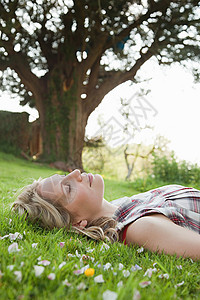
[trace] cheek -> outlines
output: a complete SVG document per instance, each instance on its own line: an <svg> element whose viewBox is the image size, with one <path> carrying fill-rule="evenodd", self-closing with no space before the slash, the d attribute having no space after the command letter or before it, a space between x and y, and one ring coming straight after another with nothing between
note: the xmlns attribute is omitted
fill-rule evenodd
<svg viewBox="0 0 200 300"><path fill-rule="evenodd" d="M71 203L73 203L77 197L77 189L75 188L71 188L70 191L68 186L64 188L63 189L65 196L65 201L70 204Z"/></svg>
<svg viewBox="0 0 200 300"><path fill-rule="evenodd" d="M73 201L72 203L65 205L66 210L67 210L70 215L72 220L75 220L76 218L79 214L80 209L79 208L78 204L76 202L74 203Z"/></svg>
<svg viewBox="0 0 200 300"><path fill-rule="evenodd" d="M84 203L85 203L84 199L87 199L86 195L83 189L81 192L81 190L77 190L72 193L71 194L70 200L66 206L67 210L69 207L69 209L74 211L78 211L82 208L84 207Z"/></svg>
<svg viewBox="0 0 200 300"><path fill-rule="evenodd" d="M102 177L103 176L98 175L98 179L97 177L98 181L97 190L100 195L103 196L104 194L104 181Z"/></svg>

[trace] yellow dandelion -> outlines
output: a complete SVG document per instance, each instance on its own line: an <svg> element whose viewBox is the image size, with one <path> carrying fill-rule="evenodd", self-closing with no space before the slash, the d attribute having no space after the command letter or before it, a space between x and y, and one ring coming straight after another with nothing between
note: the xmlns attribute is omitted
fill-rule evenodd
<svg viewBox="0 0 200 300"><path fill-rule="evenodd" d="M88 277L92 277L94 275L95 271L93 268L89 268L85 270L84 274Z"/></svg>

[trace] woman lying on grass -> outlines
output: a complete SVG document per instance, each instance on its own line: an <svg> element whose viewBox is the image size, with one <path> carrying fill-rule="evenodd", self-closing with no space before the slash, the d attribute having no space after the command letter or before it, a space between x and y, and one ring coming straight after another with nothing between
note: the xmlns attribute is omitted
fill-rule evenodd
<svg viewBox="0 0 200 300"><path fill-rule="evenodd" d="M185 187L178 185L169 185L130 197L124 197L108 203L104 198L104 182L102 176L82 173L78 170L75 170L66 176L57 174L41 180L36 181L30 185L25 187L13 205L13 209L21 215L27 213L27 218L34 222L38 220L42 227L51 228L58 227L56 228L66 227L84 234L95 240L109 240L112 242L119 241L129 245L138 245L155 252L164 253L196 259L200 259L200 191L193 188Z"/></svg>

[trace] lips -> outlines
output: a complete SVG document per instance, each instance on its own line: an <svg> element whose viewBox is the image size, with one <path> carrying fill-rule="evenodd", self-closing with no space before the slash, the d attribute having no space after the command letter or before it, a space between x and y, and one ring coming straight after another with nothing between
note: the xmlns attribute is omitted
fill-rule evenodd
<svg viewBox="0 0 200 300"><path fill-rule="evenodd" d="M90 186L91 187L93 180L93 174L89 173L88 174L88 175Z"/></svg>

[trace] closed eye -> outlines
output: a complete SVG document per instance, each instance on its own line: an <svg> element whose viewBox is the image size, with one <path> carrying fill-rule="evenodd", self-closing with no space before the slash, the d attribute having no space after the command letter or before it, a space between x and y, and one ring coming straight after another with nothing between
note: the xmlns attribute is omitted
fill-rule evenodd
<svg viewBox="0 0 200 300"><path fill-rule="evenodd" d="M62 185L63 191L67 191L65 192L69 193L71 192L71 185L68 183L63 183Z"/></svg>
<svg viewBox="0 0 200 300"><path fill-rule="evenodd" d="M71 185L69 184L66 185L69 187L69 194L71 191Z"/></svg>
<svg viewBox="0 0 200 300"><path fill-rule="evenodd" d="M68 176L68 175L66 176L62 175L63 177L61 181L60 182L61 188L65 196L69 203L70 202L74 199L74 198L76 194L77 190L77 185L76 180L73 180L75 179Z"/></svg>

